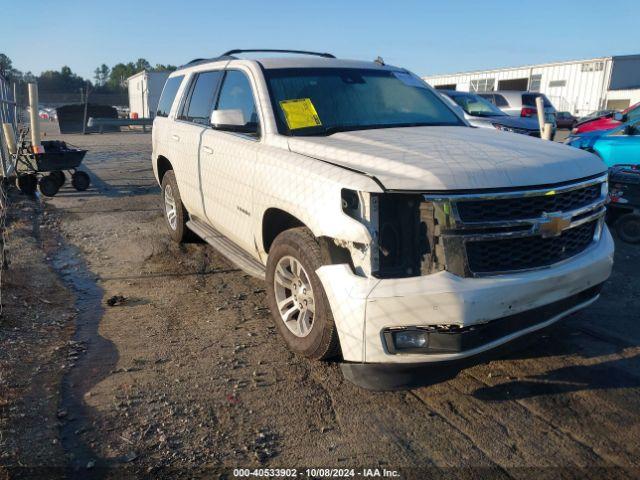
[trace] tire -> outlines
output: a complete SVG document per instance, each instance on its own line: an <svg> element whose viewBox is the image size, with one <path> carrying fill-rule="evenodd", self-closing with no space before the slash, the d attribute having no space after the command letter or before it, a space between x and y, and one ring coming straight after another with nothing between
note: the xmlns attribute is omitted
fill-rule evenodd
<svg viewBox="0 0 640 480"><path fill-rule="evenodd" d="M16 185L19 190L23 193L27 195L33 195L36 191L38 184L38 180L36 174L26 174L22 175L18 175L16 178Z"/></svg>
<svg viewBox="0 0 640 480"><path fill-rule="evenodd" d="M315 272L323 263L319 244L308 228L300 227L284 231L276 237L269 252L266 275L268 302L276 327L284 339L289 349L295 353L311 359L323 360L332 358L340 354L339 339L330 306L321 282ZM300 275L291 275L295 268L292 262L297 262L301 267ZM278 301L282 302L288 298L292 299L283 305L282 310L278 306ZM300 281L295 291L293 285L295 279ZM283 268L288 277L281 273ZM306 300L306 307L300 308ZM297 312L290 313L297 307ZM283 286L286 282L288 289ZM285 322L287 316L289 321Z"/></svg>
<svg viewBox="0 0 640 480"><path fill-rule="evenodd" d="M192 238L191 232L186 226L189 216L182 202L174 172L170 170L164 174L161 185L162 203L165 222L171 238L177 243L184 243Z"/></svg>
<svg viewBox="0 0 640 480"><path fill-rule="evenodd" d="M54 177L58 183L59 187L61 187L65 184L66 178L66 177L63 171L59 170L50 173L50 175Z"/></svg>
<svg viewBox="0 0 640 480"><path fill-rule="evenodd" d="M41 177L38 183L38 188L41 194L48 197L53 197L58 193L59 189L59 185L58 180L55 176L51 175L48 175Z"/></svg>
<svg viewBox="0 0 640 480"><path fill-rule="evenodd" d="M640 215L635 213L628 213L621 216L615 223L615 229L619 238L625 242L635 244L640 243Z"/></svg>
<svg viewBox="0 0 640 480"><path fill-rule="evenodd" d="M78 191L84 191L88 189L91 183L89 175L85 172L81 171L77 171L73 173L71 181L73 187Z"/></svg>

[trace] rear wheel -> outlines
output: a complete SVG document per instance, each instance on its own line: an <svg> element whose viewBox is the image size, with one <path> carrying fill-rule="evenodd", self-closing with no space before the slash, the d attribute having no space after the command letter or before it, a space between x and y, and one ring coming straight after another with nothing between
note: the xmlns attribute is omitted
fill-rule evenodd
<svg viewBox="0 0 640 480"><path fill-rule="evenodd" d="M72 174L72 186L78 191L84 191L88 189L90 185L90 179L89 175L85 172L81 171L77 171Z"/></svg>
<svg viewBox="0 0 640 480"><path fill-rule="evenodd" d="M315 272L322 264L320 248L315 238L308 229L301 227L288 230L277 236L269 252L266 276L269 306L277 328L290 349L294 352L311 359L329 359L340 353L337 331L327 297L319 278Z"/></svg>
<svg viewBox="0 0 640 480"><path fill-rule="evenodd" d="M640 243L640 215L633 213L627 213L618 219L615 224L615 230L620 239L628 243Z"/></svg>
<svg viewBox="0 0 640 480"><path fill-rule="evenodd" d="M161 186L163 203L164 217L171 239L178 243L181 243L189 239L191 235L186 225L188 218L188 214L182 202L174 172L171 169L164 174Z"/></svg>

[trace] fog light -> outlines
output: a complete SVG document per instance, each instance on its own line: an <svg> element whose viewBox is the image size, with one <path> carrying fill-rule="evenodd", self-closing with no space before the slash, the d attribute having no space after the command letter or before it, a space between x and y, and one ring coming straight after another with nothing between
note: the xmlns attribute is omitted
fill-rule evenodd
<svg viewBox="0 0 640 480"><path fill-rule="evenodd" d="M426 347L428 343L428 332L417 330L401 330L393 333L394 345L397 350L420 348Z"/></svg>

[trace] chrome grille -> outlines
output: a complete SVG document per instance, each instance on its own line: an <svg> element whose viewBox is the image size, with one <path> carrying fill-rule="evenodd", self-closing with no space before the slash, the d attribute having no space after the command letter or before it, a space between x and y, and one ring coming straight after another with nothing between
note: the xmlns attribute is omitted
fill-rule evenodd
<svg viewBox="0 0 640 480"><path fill-rule="evenodd" d="M545 212L563 212L570 211L590 205L599 199L602 193L600 184L596 184L562 193L531 197L523 197L500 199L494 199L460 202L457 206L461 222L475 222L498 221L533 218L538 218Z"/></svg>
<svg viewBox="0 0 640 480"><path fill-rule="evenodd" d="M607 174L572 184L527 190L442 196L424 195L424 199L434 205L440 255L447 270L461 276L481 276L530 270L547 267L575 256L589 247L600 235L604 221L607 180Z"/></svg>
<svg viewBox="0 0 640 480"><path fill-rule="evenodd" d="M539 235L528 237L497 240L470 241L466 243L466 250L470 271L479 274L538 268L556 263L574 256L581 252L592 243L597 226L597 220L566 230L559 237L543 238Z"/></svg>

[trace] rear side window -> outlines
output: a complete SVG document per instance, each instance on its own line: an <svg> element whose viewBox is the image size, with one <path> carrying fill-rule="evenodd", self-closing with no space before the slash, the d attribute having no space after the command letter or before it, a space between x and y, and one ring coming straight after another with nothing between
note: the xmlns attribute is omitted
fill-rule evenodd
<svg viewBox="0 0 640 480"><path fill-rule="evenodd" d="M184 76L173 76L167 80L163 89L158 105L156 116L161 117L168 117L173 103Z"/></svg>
<svg viewBox="0 0 640 480"><path fill-rule="evenodd" d="M213 107L214 97L219 83L222 76L222 71L211 71L198 74L192 85L189 96L183 108L183 112L179 117L180 119L203 125L209 125L211 112Z"/></svg>
<svg viewBox="0 0 640 480"><path fill-rule="evenodd" d="M488 94L478 93L479 96L485 99L494 104L496 104L495 97L493 94Z"/></svg>
<svg viewBox="0 0 640 480"><path fill-rule="evenodd" d="M543 103L545 107L550 107L552 106L550 102L544 94L522 94L522 102L523 106L532 107L536 107L536 97L543 97Z"/></svg>
<svg viewBox="0 0 640 480"><path fill-rule="evenodd" d="M509 105L507 101L502 95L496 94L494 95L495 101L495 105L499 107L508 107Z"/></svg>

